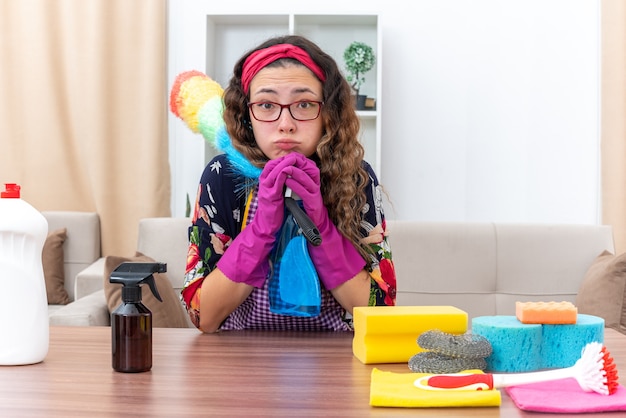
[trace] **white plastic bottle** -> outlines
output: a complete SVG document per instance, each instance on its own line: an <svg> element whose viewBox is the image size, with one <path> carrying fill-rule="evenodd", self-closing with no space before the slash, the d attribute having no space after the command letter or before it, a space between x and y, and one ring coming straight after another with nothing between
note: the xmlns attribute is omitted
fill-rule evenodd
<svg viewBox="0 0 626 418"><path fill-rule="evenodd" d="M5 185L5 191L0 192L0 365L24 365L42 362L47 355L49 346L49 325L47 299L42 262L42 251L48 232L48 223L44 216L29 204L20 198L20 185L10 183Z"/></svg>

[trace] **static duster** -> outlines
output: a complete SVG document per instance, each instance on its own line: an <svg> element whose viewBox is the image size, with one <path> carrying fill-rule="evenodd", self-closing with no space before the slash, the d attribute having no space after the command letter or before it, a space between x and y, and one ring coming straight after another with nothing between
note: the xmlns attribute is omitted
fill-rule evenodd
<svg viewBox="0 0 626 418"><path fill-rule="evenodd" d="M216 132L224 123L222 118L223 104L222 99L223 89L218 83L199 71L193 70L182 73L177 76L170 92L170 109L174 115L183 120L192 132L202 134L208 142L214 145Z"/></svg>

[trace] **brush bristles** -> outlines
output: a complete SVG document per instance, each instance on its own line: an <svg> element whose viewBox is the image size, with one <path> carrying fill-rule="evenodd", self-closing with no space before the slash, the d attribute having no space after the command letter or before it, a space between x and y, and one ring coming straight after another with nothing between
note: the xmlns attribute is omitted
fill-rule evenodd
<svg viewBox="0 0 626 418"><path fill-rule="evenodd" d="M604 345L601 351L603 354L603 369L605 373L606 383L609 395L614 394L617 390L619 386L618 382L619 378L616 366L612 357Z"/></svg>

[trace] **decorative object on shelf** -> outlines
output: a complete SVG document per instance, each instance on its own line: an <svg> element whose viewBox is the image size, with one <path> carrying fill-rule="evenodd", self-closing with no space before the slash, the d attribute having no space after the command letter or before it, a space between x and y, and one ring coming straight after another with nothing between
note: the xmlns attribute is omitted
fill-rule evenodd
<svg viewBox="0 0 626 418"><path fill-rule="evenodd" d="M354 41L345 49L344 54L345 67L348 73L346 79L351 85L355 92L357 109L364 109L366 96L364 95L359 95L360 86L365 82L364 74L368 71L372 69L376 61L376 58L372 48L368 45L362 42Z"/></svg>

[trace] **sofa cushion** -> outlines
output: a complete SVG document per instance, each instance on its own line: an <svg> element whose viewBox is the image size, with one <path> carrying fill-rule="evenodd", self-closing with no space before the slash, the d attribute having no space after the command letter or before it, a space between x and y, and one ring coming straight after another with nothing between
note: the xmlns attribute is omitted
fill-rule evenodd
<svg viewBox="0 0 626 418"><path fill-rule="evenodd" d="M67 238L63 246L64 254L64 269L65 279L64 283L65 289L69 296L70 302L76 300L75 289L76 286L75 281L77 274L89 266L101 257L101 250L100 219L98 214L93 212L67 211L41 211L48 222L49 232L62 228L66 228L67 232Z"/></svg>
<svg viewBox="0 0 626 418"><path fill-rule="evenodd" d="M70 302L69 296L64 286L65 282L64 261L64 252L63 245L67 237L67 232L66 228L60 228L49 233L45 241L42 252L42 261L48 304L55 305L64 305Z"/></svg>
<svg viewBox="0 0 626 418"><path fill-rule="evenodd" d="M190 326L179 296L174 289L170 281L165 273L155 273L154 276L156 287L163 301L161 302L154 296L148 286L142 284L142 302L152 313L152 321L153 327L174 328L184 328ZM136 253L134 257L107 256L105 260L104 273L104 290L109 312L113 312L121 303L121 293L122 285L110 283L109 279L112 271L124 262L155 262L155 260L140 253Z"/></svg>
<svg viewBox="0 0 626 418"><path fill-rule="evenodd" d="M589 314L601 317L605 320L605 326L626 334L626 253L619 255L615 255L608 251L603 251L594 261L588 271L581 285L576 299L576 303L579 313Z"/></svg>
<svg viewBox="0 0 626 418"><path fill-rule="evenodd" d="M162 217L158 218L144 218L139 221L138 234L138 239L136 251L140 252L161 262L167 263L168 273L167 275L175 290L181 291L184 285L187 258L188 244L188 230L191 224L190 218L175 218Z"/></svg>

